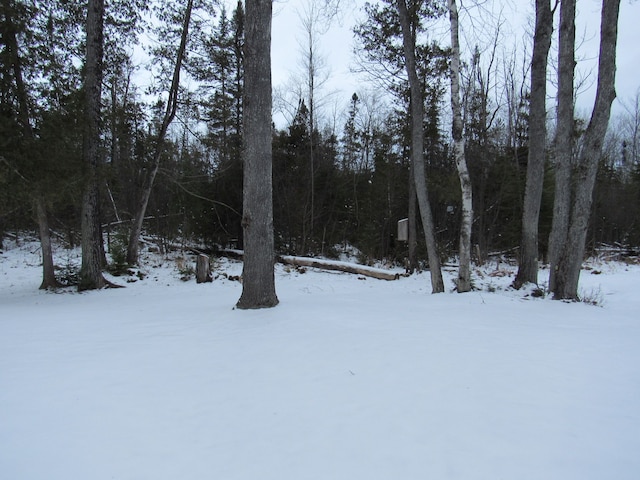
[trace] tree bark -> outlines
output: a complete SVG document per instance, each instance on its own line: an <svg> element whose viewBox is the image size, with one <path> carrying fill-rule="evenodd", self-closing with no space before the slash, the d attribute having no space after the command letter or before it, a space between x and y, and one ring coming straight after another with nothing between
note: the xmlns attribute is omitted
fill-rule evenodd
<svg viewBox="0 0 640 480"><path fill-rule="evenodd" d="M403 36L403 46L407 73L409 80L411 102L412 144L411 155L414 168L414 179L420 212L424 230L432 285L432 293L439 293L444 291L444 283L442 277L440 261L435 238L433 218L428 197L424 157L424 107L420 81L417 74L415 55L415 40L411 28L407 6L405 0L396 0Z"/></svg>
<svg viewBox="0 0 640 480"><path fill-rule="evenodd" d="M470 269L471 255L471 232L473 217L472 187L465 157L465 145L463 135L462 111L460 101L460 57L458 12L455 0L448 0L448 6L450 18L452 52L451 53L450 68L451 90L451 103L453 116L452 133L454 144L454 154L460 182L462 199L461 226L459 245L459 267L456 285L459 293L471 291Z"/></svg>
<svg viewBox="0 0 640 480"><path fill-rule="evenodd" d="M522 233L519 260L519 267L514 283L515 288L520 288L526 283L538 284L538 258L539 254L538 239L539 218L544 178L544 169L546 157L546 119L547 115L546 106L546 90L548 55L550 47L553 28L553 16L549 0L536 0L536 20L531 71L530 117L529 126L529 146L525 192L522 221Z"/></svg>
<svg viewBox="0 0 640 480"><path fill-rule="evenodd" d="M274 248L272 184L272 117L271 56L270 58L272 4L272 0L247 0L245 5L246 11L244 117L244 159L243 216L242 222L244 237L243 291L236 307L244 309L269 308L278 304L275 287L274 265L275 261Z"/></svg>
<svg viewBox="0 0 640 480"><path fill-rule="evenodd" d="M578 282L585 249L585 244L593 196L593 190L605 135L608 127L612 104L616 96L615 87L616 55L618 23L620 0L603 0L601 20L598 82L595 102L589 124L583 138L583 143L575 175L575 197L573 203L567 240L556 265L551 266L556 274L553 293L555 299L567 299L578 300Z"/></svg>
<svg viewBox="0 0 640 480"><path fill-rule="evenodd" d="M104 0L89 0L86 24L86 57L84 86L85 100L83 147L83 160L85 171L85 182L81 218L82 242L82 262L78 290L98 289L105 286L106 282L102 274L102 242L100 226L99 205L99 151L100 131L99 127L100 117L103 55L103 34Z"/></svg>
<svg viewBox="0 0 640 480"><path fill-rule="evenodd" d="M139 251L139 241L148 203L156 176L159 169L161 156L167 131L176 114L180 77L180 73L185 52L188 36L188 32L193 4L193 0L188 0L186 7L181 36L181 41L178 50L175 66L164 116L158 136L153 156L151 169L144 181L140 198L133 222L129 238L127 254L127 263L133 265L138 263Z"/></svg>
<svg viewBox="0 0 640 480"><path fill-rule="evenodd" d="M575 24L576 0L563 0L561 4L559 32L557 118L555 145L555 191L553 212L552 229L550 234L548 254L550 263L549 291L555 291L558 262L567 241L572 197L571 172L574 153L575 132L574 123L574 82L575 60Z"/></svg>
<svg viewBox="0 0 640 480"><path fill-rule="evenodd" d="M42 250L42 257L43 275L42 282L39 288L45 290L54 289L60 286L55 276L50 231L46 208L44 202L42 195L37 195L35 202L35 208L38 220L40 241Z"/></svg>
<svg viewBox="0 0 640 480"><path fill-rule="evenodd" d="M407 270L411 275L415 272L418 266L417 261L417 221L416 217L417 205L416 190L415 186L413 164L411 163L410 168L409 189L408 194L409 198L408 213L408 261Z"/></svg>

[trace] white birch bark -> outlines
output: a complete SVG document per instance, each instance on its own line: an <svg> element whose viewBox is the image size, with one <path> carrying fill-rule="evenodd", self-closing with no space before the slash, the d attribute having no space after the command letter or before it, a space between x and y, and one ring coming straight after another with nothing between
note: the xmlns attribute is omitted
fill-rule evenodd
<svg viewBox="0 0 640 480"><path fill-rule="evenodd" d="M454 144L454 155L461 187L461 226L459 244L459 266L457 282L457 290L460 294L471 290L470 270L471 254L471 231L473 218L472 187L465 157L465 145L463 135L463 129L462 112L460 100L460 57L458 11L455 0L448 0L448 6L450 19L451 39L451 49L452 47L450 66L451 94L451 103L453 116L452 133Z"/></svg>

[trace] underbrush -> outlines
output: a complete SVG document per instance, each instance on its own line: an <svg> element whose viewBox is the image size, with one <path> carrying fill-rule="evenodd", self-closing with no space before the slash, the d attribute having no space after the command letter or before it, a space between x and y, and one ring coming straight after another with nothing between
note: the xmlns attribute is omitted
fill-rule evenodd
<svg viewBox="0 0 640 480"><path fill-rule="evenodd" d="M112 234L107 249L107 266L104 273L116 284L132 283L151 278L157 280L167 275L185 282L195 281L197 248L160 248L147 237L140 253L140 264L132 268L126 261L126 237L121 234ZM522 299L551 299L545 281L548 275L548 267L541 265L538 285L529 285L515 291L512 286L517 270L516 260L503 255L492 257L482 265L474 264L472 268L473 291L510 295ZM586 260L583 267L579 296L581 302L589 305L604 306L605 295L592 275L606 275L639 266L638 257L627 255L623 252L612 252L608 250ZM63 237L53 235L55 273L58 281L63 288L72 288L78 285L81 260L81 250L78 246L70 248ZM42 262L40 244L37 238L29 235L14 236L4 238L0 262L12 257L10 268L17 268L21 265L38 268ZM223 279L238 278L238 264L242 260L211 256L212 277ZM357 264L363 260L358 250L351 246L337 245L332 253L343 262ZM455 281L458 266L457 259L453 258L443 264L443 276L453 287L447 291L455 291ZM387 270L397 270L403 267L390 261L367 259L364 264ZM288 267L278 267L283 274L294 275L307 270ZM427 275L429 265L423 265L414 275ZM158 269L165 269L161 276Z"/></svg>

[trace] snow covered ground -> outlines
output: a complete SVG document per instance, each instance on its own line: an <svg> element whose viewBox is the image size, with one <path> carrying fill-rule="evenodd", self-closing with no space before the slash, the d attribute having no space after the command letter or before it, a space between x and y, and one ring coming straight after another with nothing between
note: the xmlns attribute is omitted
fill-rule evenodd
<svg viewBox="0 0 640 480"><path fill-rule="evenodd" d="M221 275L240 275L241 263L220 259L214 283L182 282L175 263L149 259L147 278L124 287L80 294L39 292L40 272L37 244L9 245L0 258L0 478L8 480L340 480L373 479L638 480L640 471L640 267L603 263L582 274L582 290L601 305L558 302L508 290L514 268L494 264L475 272L475 293L431 295L428 273L389 282L345 274L277 267L278 308L246 312L234 309L242 285ZM448 288L455 272L447 272Z"/></svg>

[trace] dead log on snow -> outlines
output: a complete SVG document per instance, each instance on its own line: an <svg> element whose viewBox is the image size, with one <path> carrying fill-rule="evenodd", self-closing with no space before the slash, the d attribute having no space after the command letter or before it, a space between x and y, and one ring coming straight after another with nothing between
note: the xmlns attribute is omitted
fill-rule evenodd
<svg viewBox="0 0 640 480"><path fill-rule="evenodd" d="M388 281L397 280L402 274L391 272L376 268L342 262L305 257L289 256L277 256L276 261L283 264L295 266L315 268L334 271L339 271ZM243 251L234 249L223 249L217 253L231 258L242 259L243 255Z"/></svg>
<svg viewBox="0 0 640 480"><path fill-rule="evenodd" d="M364 266L339 262L302 257L286 256L280 256L276 259L281 263L296 266L301 266L336 271L340 271L374 278L384 280L397 280L400 274Z"/></svg>

